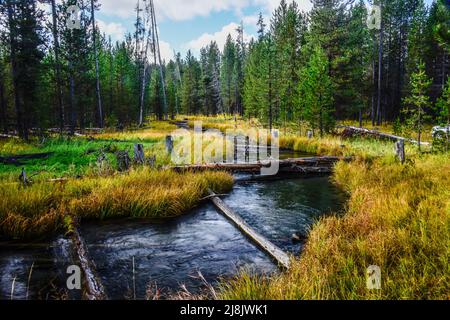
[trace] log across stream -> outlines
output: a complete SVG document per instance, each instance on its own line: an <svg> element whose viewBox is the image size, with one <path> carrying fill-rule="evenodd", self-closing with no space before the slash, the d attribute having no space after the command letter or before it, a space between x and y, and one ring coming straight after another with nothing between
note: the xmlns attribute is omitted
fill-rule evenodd
<svg viewBox="0 0 450 320"><path fill-rule="evenodd" d="M222 277L234 276L241 267L261 275L279 272L276 263L256 245L250 241L229 221L218 212L210 202L206 202L189 214L169 221L138 221L128 220L85 223L78 228L89 252L89 257L95 262L96 272L106 291L108 298L115 299L131 298L144 299L149 285L157 284L161 292L178 291L183 283L193 294L202 288L202 282L198 277L199 270L212 285ZM285 180L244 184L237 184L229 195L222 198L229 207L236 212L254 229L284 251L297 256L301 251L304 243L292 242L292 234L296 232L307 235L308 230L316 219L332 211L338 211L346 197L325 176L314 178ZM25 299L28 287L29 298L52 299L57 297L80 298L80 293L76 291L67 292L65 288L67 266L78 263L70 239L60 236L52 240L28 244L0 243L0 299L10 299L13 281L14 285L13 299ZM33 266L29 287L28 280L33 262Z"/></svg>

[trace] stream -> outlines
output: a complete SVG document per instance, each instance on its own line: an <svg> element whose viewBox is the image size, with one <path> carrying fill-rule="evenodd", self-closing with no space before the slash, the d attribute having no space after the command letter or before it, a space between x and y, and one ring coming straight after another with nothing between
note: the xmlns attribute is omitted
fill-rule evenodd
<svg viewBox="0 0 450 320"><path fill-rule="evenodd" d="M95 262L96 269L110 299L145 299L148 287L157 288L163 293L180 291L182 286L192 293L197 293L204 285L199 273L213 286L219 279L233 276L242 268L258 274L271 274L279 271L274 262L239 231L210 204L205 203L188 214L168 221L144 221L128 220L84 223L79 230L87 245L91 259ZM254 228L282 249L296 255L301 254L302 244L292 242L292 234L297 232L306 235L309 228L321 216L340 210L346 196L325 177L315 178L284 180L246 184L236 184L232 192L222 199ZM39 243L0 243L0 299L54 299L62 298L78 299L82 296L78 290L67 291L65 286L67 265L75 264L70 242L62 236ZM30 276L30 269L33 264L33 269Z"/></svg>

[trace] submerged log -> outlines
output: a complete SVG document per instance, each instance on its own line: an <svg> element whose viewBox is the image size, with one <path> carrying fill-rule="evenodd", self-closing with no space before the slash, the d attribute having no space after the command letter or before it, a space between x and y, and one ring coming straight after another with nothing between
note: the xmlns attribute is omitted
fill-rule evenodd
<svg viewBox="0 0 450 320"><path fill-rule="evenodd" d="M360 135L364 135L371 136L379 138L387 139L393 141L403 140L417 145L420 143L414 139L410 139L394 135L381 132L373 130L371 130L363 128L359 128L351 126L338 126L336 127L344 129L343 136L347 137L351 136ZM432 145L428 142L420 142L421 145Z"/></svg>
<svg viewBox="0 0 450 320"><path fill-rule="evenodd" d="M73 243L75 248L83 271L85 276L85 280L87 287L87 298L90 300L103 300L107 298L105 292L104 288L95 272L95 266L93 262L89 259L88 254L87 248L76 227L73 227L71 234Z"/></svg>
<svg viewBox="0 0 450 320"><path fill-rule="evenodd" d="M252 228L237 214L230 208L213 192L209 190L211 200L217 208L243 232L247 236L253 241L262 249L278 262L279 266L288 270L290 265L290 260L288 255L282 250Z"/></svg>

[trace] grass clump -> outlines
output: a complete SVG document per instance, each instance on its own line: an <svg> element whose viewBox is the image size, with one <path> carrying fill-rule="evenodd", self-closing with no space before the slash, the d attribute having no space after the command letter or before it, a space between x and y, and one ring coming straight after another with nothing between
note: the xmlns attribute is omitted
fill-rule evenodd
<svg viewBox="0 0 450 320"><path fill-rule="evenodd" d="M63 228L68 217L90 219L101 219L127 217L132 218L163 218L172 217L183 214L198 204L202 197L207 196L207 189L210 188L220 193L226 192L231 189L233 182L232 177L226 173L216 172L194 173L177 173L170 171L156 171L146 168L139 168L126 174L104 177L93 176L80 179L70 180L65 183L56 183L38 182L26 188L11 180L3 180L0 184L0 238L13 239L26 239L44 236Z"/></svg>
<svg viewBox="0 0 450 320"><path fill-rule="evenodd" d="M449 242L450 188L450 166L447 155L426 155L404 165L398 163L387 157L374 160L370 164L362 160L357 160L350 163L339 163L335 169L334 180L351 194L344 217L333 216L322 219L313 227L301 259L292 259L292 268L287 272L267 280L247 275L238 277L222 287L221 298L226 299L448 299L449 287L448 251ZM368 290L366 286L366 270L369 265L379 265L382 273L382 290Z"/></svg>
<svg viewBox="0 0 450 320"><path fill-rule="evenodd" d="M231 189L233 182L232 177L227 174L219 172L208 172L200 174L189 173L181 174L170 171L153 171L149 169L135 170L129 174L112 179L105 178L92 180L88 182L93 185L92 191L80 199L73 200L70 211L81 217L99 219L122 217L145 218L164 218L177 216L193 208L201 198L207 195L207 189L211 188L221 192L226 192ZM76 186L75 190L81 188Z"/></svg>

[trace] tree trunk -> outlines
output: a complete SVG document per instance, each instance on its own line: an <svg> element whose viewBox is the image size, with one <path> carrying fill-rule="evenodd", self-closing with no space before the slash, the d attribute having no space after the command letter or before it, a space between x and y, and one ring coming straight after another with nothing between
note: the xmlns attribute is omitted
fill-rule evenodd
<svg viewBox="0 0 450 320"><path fill-rule="evenodd" d="M158 29L156 19L153 0L150 0L151 2L152 17L153 27L153 33L155 34L156 38L156 43L154 43L155 50L157 51L157 55L159 64L160 77L162 89L163 97L163 109L164 119L167 120L167 102L166 91L164 75L161 56L160 52L159 39Z"/></svg>
<svg viewBox="0 0 450 320"><path fill-rule="evenodd" d="M69 116L70 134L73 135L75 131L75 106L76 102L75 101L75 80L73 74L73 72L70 72L69 81L69 89L70 99L69 108L70 108L69 112ZM73 65L72 61L72 57L70 54L69 59L69 70L72 71L72 65Z"/></svg>
<svg viewBox="0 0 450 320"><path fill-rule="evenodd" d="M20 97L18 80L17 73L16 49L15 28L13 24L13 6L11 0L6 1L7 6L8 20L9 30L10 54L11 68L14 90L14 101L16 113L16 118L17 130L20 138L25 138L25 134L23 124L23 119L21 101Z"/></svg>
<svg viewBox="0 0 450 320"><path fill-rule="evenodd" d="M113 57L112 48L111 37L109 37L109 68L110 66L109 75L109 110L108 114L111 115L114 109L113 102Z"/></svg>
<svg viewBox="0 0 450 320"><path fill-rule="evenodd" d="M362 128L363 126L362 111L361 107L359 110L359 116L358 114L359 122L359 127Z"/></svg>
<svg viewBox="0 0 450 320"><path fill-rule="evenodd" d="M58 100L59 114L60 130L60 134L63 134L64 127L65 123L64 118L64 111L63 96L61 80L61 71L59 53L59 41L57 29L57 16L56 9L55 0L51 0L52 12L52 22L53 20L52 28L54 43L55 66L56 76L57 88Z"/></svg>
<svg viewBox="0 0 450 320"><path fill-rule="evenodd" d="M418 124L418 148L420 154L421 152L421 139L422 123L422 116L421 107L419 107Z"/></svg>
<svg viewBox="0 0 450 320"><path fill-rule="evenodd" d="M6 134L8 130L7 126L6 111L7 108L5 96L5 89L3 79L3 75L1 71L0 72L0 124L2 131Z"/></svg>
<svg viewBox="0 0 450 320"><path fill-rule="evenodd" d="M99 120L99 127L103 129L103 114L101 96L100 88L99 69L98 53L97 48L96 38L96 34L95 15L94 0L91 0L91 14L93 33L93 48L95 61L96 79L96 86L97 104Z"/></svg>
<svg viewBox="0 0 450 320"><path fill-rule="evenodd" d="M273 120L272 101L272 66L271 55L269 54L269 90L268 95L269 99L268 104L269 102L269 127L270 133L272 132ZM270 53L271 48L269 46L269 51Z"/></svg>
<svg viewBox="0 0 450 320"><path fill-rule="evenodd" d="M373 89L372 93L371 110L371 114L372 126L375 126L376 110L375 106L376 102L376 66L375 57L373 57L372 64L372 69ZM374 39L374 43L375 45L375 41Z"/></svg>
<svg viewBox="0 0 450 320"><path fill-rule="evenodd" d="M381 22L381 26L379 36L379 40L378 61L378 91L377 112L377 125L379 126L381 123L381 102L382 96L381 98L382 92L382 76L383 54L383 34L384 30L383 25L384 25L382 20Z"/></svg>

